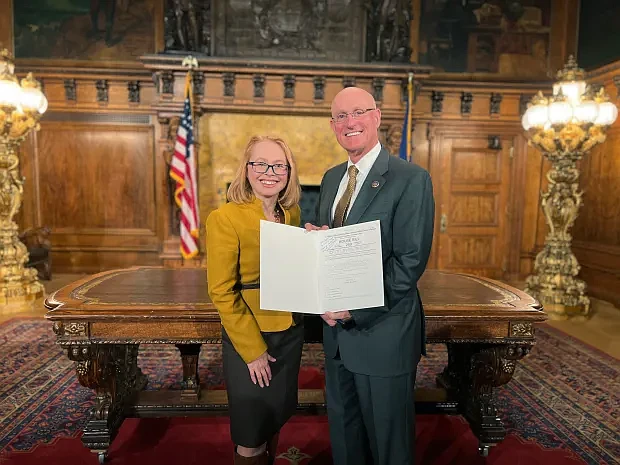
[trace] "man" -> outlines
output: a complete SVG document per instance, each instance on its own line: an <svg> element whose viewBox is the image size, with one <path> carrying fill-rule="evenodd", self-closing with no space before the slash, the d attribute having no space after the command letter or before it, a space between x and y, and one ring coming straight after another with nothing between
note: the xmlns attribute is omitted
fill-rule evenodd
<svg viewBox="0 0 620 465"><path fill-rule="evenodd" d="M424 314L416 285L426 267L432 243L434 216L434 203L432 183L428 171L389 154L379 143L378 137L381 115L372 96L361 88L349 87L339 92L332 102L331 127L339 143L348 153L348 161L329 170L322 180L317 211L317 225L305 224L307 231L377 220L381 220L381 230L385 299L384 307L325 313L322 317L325 323L323 333L326 364L326 393L334 465L413 465L414 425L414 387L417 364L424 350Z"/></svg>

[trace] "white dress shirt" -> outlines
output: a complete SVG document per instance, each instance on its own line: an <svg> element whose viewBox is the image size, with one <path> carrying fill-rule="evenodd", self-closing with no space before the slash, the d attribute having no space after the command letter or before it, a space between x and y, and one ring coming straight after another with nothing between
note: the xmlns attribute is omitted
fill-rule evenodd
<svg viewBox="0 0 620 465"><path fill-rule="evenodd" d="M355 164L358 170L358 173L356 179L356 185L348 210L347 208L345 220L351 210L365 180L368 175L371 168L377 159L382 147L381 146L380 141L374 147ZM344 195L349 179L348 170L351 165L354 165L349 158L345 173L340 183L332 208L331 214L332 222L334 217L336 207L340 199Z"/></svg>

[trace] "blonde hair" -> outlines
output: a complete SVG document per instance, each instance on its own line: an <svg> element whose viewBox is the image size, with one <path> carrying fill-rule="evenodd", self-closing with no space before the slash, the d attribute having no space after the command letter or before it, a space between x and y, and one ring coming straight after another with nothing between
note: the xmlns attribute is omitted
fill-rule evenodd
<svg viewBox="0 0 620 465"><path fill-rule="evenodd" d="M248 143L246 147L240 164L227 192L227 197L229 201L240 204L252 202L255 198L252 188L247 177L248 164L254 146L263 141L271 141L280 146L284 153L289 167L288 177L286 186L279 194L279 201L283 208L289 209L299 203L301 193L301 189L297 173L296 163L291 150L287 144L281 139L277 137L267 136L253 136Z"/></svg>

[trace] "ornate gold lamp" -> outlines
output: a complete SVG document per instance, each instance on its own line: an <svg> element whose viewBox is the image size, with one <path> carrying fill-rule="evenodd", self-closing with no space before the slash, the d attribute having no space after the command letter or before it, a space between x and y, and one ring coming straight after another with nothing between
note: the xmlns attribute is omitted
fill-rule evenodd
<svg viewBox="0 0 620 465"><path fill-rule="evenodd" d="M19 172L18 146L32 130L39 130L39 118L47 110L47 100L41 90L40 83L36 81L30 72L20 83L14 74L14 61L7 49L0 50L0 306L4 308L26 303L42 296L44 291L42 284L38 281L36 270L25 268L25 264L28 260L28 251L18 238L18 228L13 218L21 206L24 181Z"/></svg>
<svg viewBox="0 0 620 465"><path fill-rule="evenodd" d="M546 97L540 92L532 99L522 119L522 124L527 133L529 144L539 149L552 165L547 175L550 187L542 196L542 207L549 229L543 250L537 255L535 262L535 274L526 279L526 292L539 300L551 318L562 319L578 316L585 317L590 313L590 301L586 294L586 284L577 278L580 268L577 260L571 250L571 237L569 231L578 215L578 210L582 203L582 194L578 187L579 172L576 162L593 147L605 141L607 128L615 122L619 112L602 87L597 93L584 80L584 72L571 56L563 70L558 72L558 82L553 85L553 96Z"/></svg>

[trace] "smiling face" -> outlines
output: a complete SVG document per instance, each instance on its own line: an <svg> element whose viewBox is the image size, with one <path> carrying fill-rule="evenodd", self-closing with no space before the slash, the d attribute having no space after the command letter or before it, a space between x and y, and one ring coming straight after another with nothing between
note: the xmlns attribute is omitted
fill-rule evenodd
<svg viewBox="0 0 620 465"><path fill-rule="evenodd" d="M283 189L285 189L288 181L288 171L284 174L275 174L272 167L265 173L259 173L255 172L253 166L247 165L247 178L256 197L262 200L278 196ZM265 140L255 144L251 151L249 162L260 163L271 165L281 165L288 166L289 164L283 149L277 143L270 140Z"/></svg>
<svg viewBox="0 0 620 465"><path fill-rule="evenodd" d="M331 107L332 119L330 124L340 145L348 152L352 162L356 163L378 143L378 129L380 125L381 117L380 109L376 109L375 99L370 94L362 89L354 87L348 87L339 92L334 99ZM365 111L360 117L354 118L353 113L357 111ZM346 115L342 122L333 121L339 115Z"/></svg>

